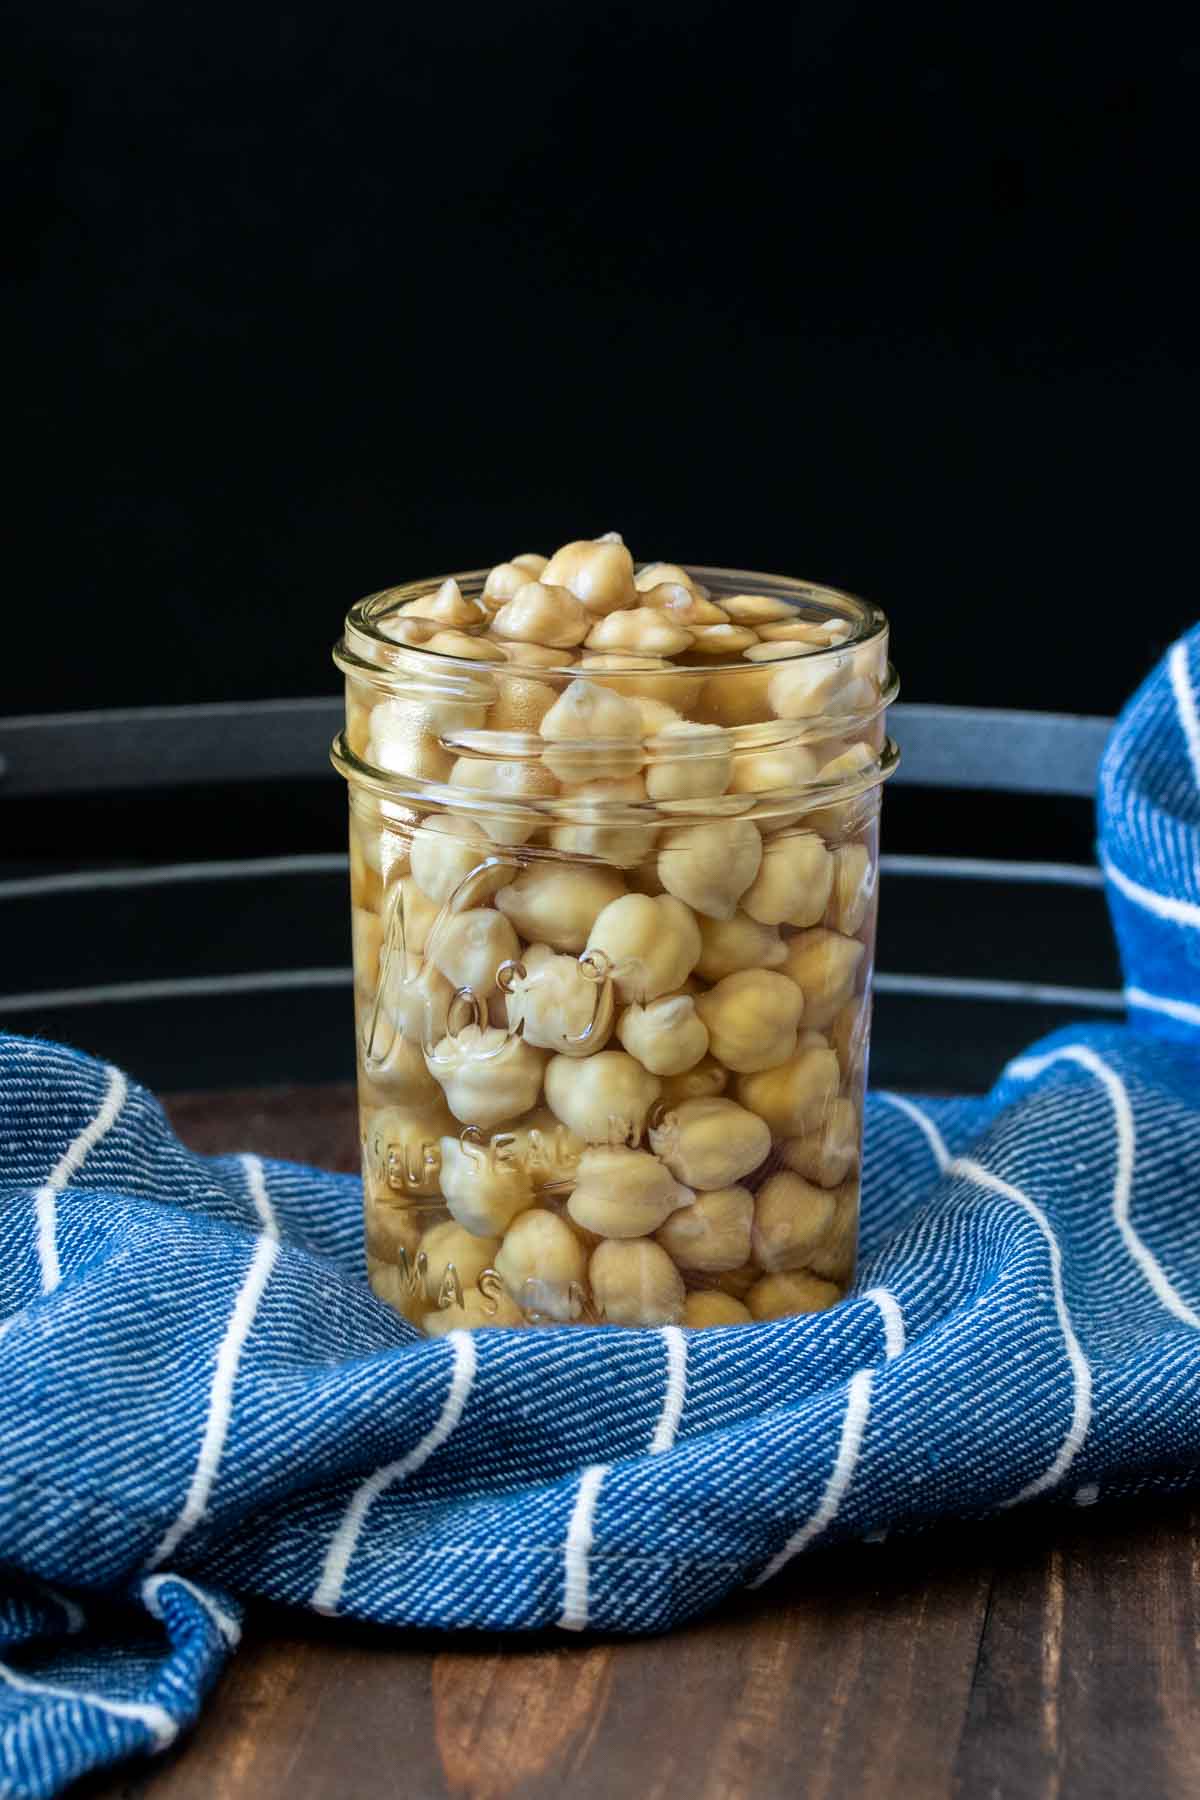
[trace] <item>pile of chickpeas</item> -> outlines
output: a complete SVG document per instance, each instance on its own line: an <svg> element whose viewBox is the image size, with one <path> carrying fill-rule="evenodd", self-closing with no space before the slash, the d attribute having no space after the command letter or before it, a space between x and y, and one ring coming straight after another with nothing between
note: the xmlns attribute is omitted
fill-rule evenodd
<svg viewBox="0 0 1200 1800"><path fill-rule="evenodd" d="M611 534L498 564L486 576L376 594L352 610L337 658L347 677L347 724L334 756L350 783L354 966L368 1263L374 1291L426 1331L539 1323L714 1326L820 1310L841 1298L854 1273L881 779L891 770L882 717L892 693L882 616L841 595L753 577L756 591L660 562L637 567L619 536Z"/></svg>

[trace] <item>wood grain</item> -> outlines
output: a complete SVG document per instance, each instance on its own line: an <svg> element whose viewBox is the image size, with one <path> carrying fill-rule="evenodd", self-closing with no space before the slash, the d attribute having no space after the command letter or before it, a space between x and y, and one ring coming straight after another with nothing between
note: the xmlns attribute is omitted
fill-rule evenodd
<svg viewBox="0 0 1200 1800"><path fill-rule="evenodd" d="M1200 1506L1182 1502L1049 1510L801 1559L768 1589L666 1637L641 1641L391 1633L263 1609L254 1612L245 1644L191 1739L161 1761L88 1782L79 1792L103 1800L460 1800L604 1800L628 1794L646 1800L1043 1800L1193 1800L1200 1792ZM280 1090L274 1094L191 1096L171 1106L182 1133L199 1146L280 1152L284 1141L304 1142L303 1157L330 1164L354 1145L351 1092Z"/></svg>

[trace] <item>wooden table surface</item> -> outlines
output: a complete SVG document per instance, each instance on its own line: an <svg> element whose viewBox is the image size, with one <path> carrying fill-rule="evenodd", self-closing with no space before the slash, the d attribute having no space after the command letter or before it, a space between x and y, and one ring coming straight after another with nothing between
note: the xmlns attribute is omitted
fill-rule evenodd
<svg viewBox="0 0 1200 1800"><path fill-rule="evenodd" d="M570 1796L575 1800L631 1795L656 1800L877 1800L1084 1800L1200 1796L1200 1503L1154 1503L1116 1508L1009 1514L996 1523L937 1531L915 1542L859 1546L803 1558L769 1587L669 1636L648 1640L383 1632L265 1608L253 1610L244 1642L194 1734L164 1758L81 1784L79 1800L350 1800ZM200 1149L245 1149L352 1168L356 1154L351 1091L345 1087L177 1097L169 1106L182 1137Z"/></svg>

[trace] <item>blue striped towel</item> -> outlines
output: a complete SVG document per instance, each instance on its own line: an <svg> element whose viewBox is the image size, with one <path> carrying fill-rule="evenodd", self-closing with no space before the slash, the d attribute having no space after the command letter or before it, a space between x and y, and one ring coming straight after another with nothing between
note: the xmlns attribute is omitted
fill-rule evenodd
<svg viewBox="0 0 1200 1800"><path fill-rule="evenodd" d="M876 1092L868 1106L863 1274L852 1298L830 1312L747 1329L459 1333L427 1343L373 1297L364 1281L357 1181L247 1155L206 1159L179 1146L154 1099L114 1070L51 1043L0 1037L0 1566L0 1794L45 1797L92 1766L170 1744L191 1721L238 1638L245 1595L400 1625L657 1631L769 1578L807 1548L1038 1501L1067 1506L1194 1484L1200 1451L1200 626L1175 647L1127 708L1105 755L1100 844L1129 983L1130 1025L1060 1031L1011 1064L987 1099L922 1101Z"/></svg>

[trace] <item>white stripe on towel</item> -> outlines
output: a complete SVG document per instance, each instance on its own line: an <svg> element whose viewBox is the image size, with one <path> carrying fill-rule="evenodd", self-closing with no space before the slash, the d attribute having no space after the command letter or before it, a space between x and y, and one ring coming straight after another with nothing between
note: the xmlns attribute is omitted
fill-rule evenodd
<svg viewBox="0 0 1200 1800"><path fill-rule="evenodd" d="M828 1481L816 1508L804 1525L792 1535L761 1572L748 1585L757 1589L769 1580L828 1527L835 1517L855 1471L869 1414L873 1371L865 1368L857 1372L849 1384L846 1407L836 1456Z"/></svg>
<svg viewBox="0 0 1200 1800"><path fill-rule="evenodd" d="M1186 640L1180 640L1172 647L1167 660L1168 671L1195 784L1200 788L1200 722L1190 681Z"/></svg>
<svg viewBox="0 0 1200 1800"><path fill-rule="evenodd" d="M192 1480L180 1513L164 1535L147 1566L151 1569L161 1566L204 1515L217 1476L231 1417L233 1391L239 1360L280 1249L278 1239L265 1231L258 1239L250 1266L239 1290L218 1352L203 1435Z"/></svg>
<svg viewBox="0 0 1200 1800"><path fill-rule="evenodd" d="M564 1555L564 1592L563 1609L558 1622L562 1629L583 1631L589 1623L589 1557L593 1542L593 1522L597 1496L610 1465L597 1464L586 1466L582 1473L575 1503L569 1524Z"/></svg>
<svg viewBox="0 0 1200 1800"><path fill-rule="evenodd" d="M185 1577L174 1573L161 1573L146 1577L142 1583L141 1591L148 1610L156 1618L163 1618L161 1592L164 1585L175 1585L187 1591L206 1612L229 1648L237 1647L242 1634L240 1623L221 1607L214 1597Z"/></svg>
<svg viewBox="0 0 1200 1800"><path fill-rule="evenodd" d="M949 1151L940 1131L928 1114L914 1102L903 1096L889 1091L880 1090L878 1096L911 1119L922 1132L937 1163L940 1173L945 1173L951 1160Z"/></svg>
<svg viewBox="0 0 1200 1800"><path fill-rule="evenodd" d="M1067 1433L1051 1465L1002 1505L1012 1507L1057 1485L1082 1447L1092 1417L1092 1374L1077 1338L1066 1306L1063 1288L1061 1251L1048 1218L1041 1208L1018 1188L992 1173L971 1158L957 1157L951 1165L951 1171L1019 1205L1036 1223L1049 1248L1053 1300L1072 1375L1072 1414Z"/></svg>
<svg viewBox="0 0 1200 1800"><path fill-rule="evenodd" d="M387 1489L416 1472L451 1435L462 1415L474 1383L477 1361L474 1339L469 1331L452 1330L446 1340L453 1350L453 1364L447 1394L438 1418L423 1438L404 1456L380 1468L357 1488L329 1545L321 1577L310 1602L315 1610L329 1614L337 1612L348 1568L371 1505Z"/></svg>
<svg viewBox="0 0 1200 1800"><path fill-rule="evenodd" d="M44 1292L50 1292L59 1284L61 1273L57 1249L57 1197L80 1169L86 1158L112 1127L120 1113L127 1096L127 1085L124 1075L116 1068L108 1066L105 1095L94 1117L72 1142L36 1195L36 1213L38 1225L38 1254Z"/></svg>
<svg viewBox="0 0 1200 1800"><path fill-rule="evenodd" d="M1069 1045L1037 1057L1026 1058L1010 1066L1010 1073L1031 1078L1058 1061L1072 1061L1103 1084L1113 1109L1117 1150L1112 1205L1113 1220L1131 1257L1158 1300L1171 1314L1193 1327L1200 1328L1200 1315L1183 1299L1130 1221L1135 1147L1133 1111L1125 1083L1107 1063L1085 1045Z"/></svg>
<svg viewBox="0 0 1200 1800"><path fill-rule="evenodd" d="M1171 896L1165 896L1134 881L1119 870L1109 860L1103 866L1105 876L1125 897L1156 916L1173 923L1195 926L1200 925L1200 905Z"/></svg>
<svg viewBox="0 0 1200 1800"><path fill-rule="evenodd" d="M32 1679L16 1672L0 1661L0 1679L18 1692L45 1696L68 1705L72 1703L97 1709L113 1717L130 1720L141 1724L153 1735L155 1750L165 1749L178 1734L179 1725L164 1708L155 1703L126 1702L107 1698L89 1691L73 1689Z"/></svg>
<svg viewBox="0 0 1200 1800"><path fill-rule="evenodd" d="M1154 995L1137 986L1127 986L1124 991L1127 1006L1157 1012L1187 1024L1200 1025L1200 1005L1195 1003L1164 996Z"/></svg>
<svg viewBox="0 0 1200 1800"><path fill-rule="evenodd" d="M661 1335L666 1349L666 1385L662 1409L649 1448L650 1455L668 1451L674 1444L683 1408L686 1387L687 1359L686 1339L678 1326L669 1326L662 1329Z"/></svg>
<svg viewBox="0 0 1200 1800"><path fill-rule="evenodd" d="M256 1211L267 1234L277 1238L279 1234L277 1219L266 1189L264 1167L261 1159L256 1155L245 1153L239 1159L246 1175L248 1189Z"/></svg>
<svg viewBox="0 0 1200 1800"><path fill-rule="evenodd" d="M891 1360L903 1353L906 1341L905 1323L900 1305L890 1290L882 1287L875 1287L867 1291L863 1297L873 1302L879 1311L883 1322L885 1358Z"/></svg>

